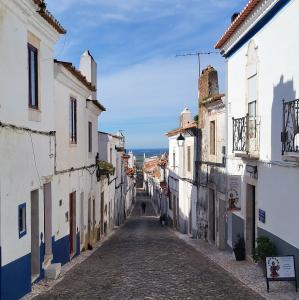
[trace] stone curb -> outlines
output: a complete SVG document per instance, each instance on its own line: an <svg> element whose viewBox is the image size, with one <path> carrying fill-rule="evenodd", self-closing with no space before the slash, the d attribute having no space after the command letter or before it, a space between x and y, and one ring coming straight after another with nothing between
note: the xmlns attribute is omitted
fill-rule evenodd
<svg viewBox="0 0 299 300"><path fill-rule="evenodd" d="M180 239L197 251L222 268L232 276L237 279L243 284L266 299L273 300L290 300L299 299L299 293L294 292L294 284L287 282L275 282L275 286L270 284L270 291L268 294L266 287L266 282L262 271L254 263L246 261L242 262L236 262L232 254L227 251L217 249L213 246L202 240L194 239L171 228L167 227L169 231L175 234Z"/></svg>

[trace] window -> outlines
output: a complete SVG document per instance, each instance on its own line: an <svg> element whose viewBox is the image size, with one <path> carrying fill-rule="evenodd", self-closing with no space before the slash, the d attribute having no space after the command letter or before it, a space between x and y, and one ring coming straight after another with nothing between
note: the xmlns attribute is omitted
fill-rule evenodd
<svg viewBox="0 0 299 300"><path fill-rule="evenodd" d="M109 156L110 154L109 158L111 165L112 163L112 148L110 148L110 151Z"/></svg>
<svg viewBox="0 0 299 300"><path fill-rule="evenodd" d="M36 48L30 44L28 44L28 74L29 94L29 107L34 109L38 109L38 52L37 48Z"/></svg>
<svg viewBox="0 0 299 300"><path fill-rule="evenodd" d="M173 194L169 193L169 209L172 210L172 195Z"/></svg>
<svg viewBox="0 0 299 300"><path fill-rule="evenodd" d="M18 224L19 238L22 238L25 234L26 236L26 203L24 203L18 206Z"/></svg>
<svg viewBox="0 0 299 300"><path fill-rule="evenodd" d="M215 121L211 121L210 124L210 153L211 155L215 155L216 150L215 143Z"/></svg>
<svg viewBox="0 0 299 300"><path fill-rule="evenodd" d="M92 150L92 122L88 122L88 150L91 154Z"/></svg>
<svg viewBox="0 0 299 300"><path fill-rule="evenodd" d="M191 172L191 148L189 145L187 148L187 171L190 172Z"/></svg>
<svg viewBox="0 0 299 300"><path fill-rule="evenodd" d="M77 104L76 99L71 98L70 101L70 142L73 143L77 143Z"/></svg>
<svg viewBox="0 0 299 300"><path fill-rule="evenodd" d="M249 126L249 130L248 134L249 138L256 138L256 101L251 101L253 102L248 103L248 108Z"/></svg>
<svg viewBox="0 0 299 300"><path fill-rule="evenodd" d="M173 169L174 169L176 165L176 161L175 152L173 152Z"/></svg>

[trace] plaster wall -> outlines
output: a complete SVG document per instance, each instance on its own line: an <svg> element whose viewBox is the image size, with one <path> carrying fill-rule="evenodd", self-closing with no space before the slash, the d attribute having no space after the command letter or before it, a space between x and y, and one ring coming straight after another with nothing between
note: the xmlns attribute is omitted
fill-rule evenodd
<svg viewBox="0 0 299 300"><path fill-rule="evenodd" d="M21 2L4 0L0 4L0 63L2 71L0 75L0 122L48 132L54 129L53 71L53 60L48 58L52 58L54 43L58 40L58 36L36 13L36 8L30 0ZM11 129L0 127L0 133L0 160L1 170L0 175L1 227L1 263L3 267L13 261L26 255L31 252L31 226L30 213L31 209L30 196L31 191L38 190L40 204L39 209L39 225L40 231L43 235L43 183L51 182L54 170L53 158L54 148L54 141L52 137L30 133L21 130ZM28 53L27 46L29 32L34 35L39 42L39 99L40 109L33 111L28 107ZM18 205L26 203L26 234L19 239L18 226Z"/></svg>
<svg viewBox="0 0 299 300"><path fill-rule="evenodd" d="M227 94L228 100L228 152L229 158L227 170L229 174L236 174L241 176L241 211L234 214L245 219L246 209L246 184L252 184L256 185L256 226L276 236L298 249L299 243L296 231L289 229L298 227L296 210L297 204L298 184L299 176L297 163L287 162L294 159L281 155L281 149L280 134L282 130L282 100L293 100L298 97L299 79L299 71L297 67L299 44L298 39L294 39L299 23L297 12L299 8L299 1L291 1L271 19L271 20L237 51L227 60L228 86ZM255 49L258 57L257 64L258 88L257 114L260 119L260 148L258 161L241 160L232 154L232 117L243 117L247 112L247 102L248 93L247 88L246 65L248 61L247 53L250 42L255 44ZM253 178L246 170L246 164L258 166L258 178ZM258 221L258 209L264 210L266 214L265 224Z"/></svg>

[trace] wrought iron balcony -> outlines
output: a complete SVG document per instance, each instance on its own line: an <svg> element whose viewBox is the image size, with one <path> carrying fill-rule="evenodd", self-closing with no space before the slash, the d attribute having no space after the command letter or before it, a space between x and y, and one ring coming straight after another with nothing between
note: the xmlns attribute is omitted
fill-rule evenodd
<svg viewBox="0 0 299 300"><path fill-rule="evenodd" d="M233 122L233 152L240 152L248 154L257 155L259 150L259 122L257 117L252 117L247 114L245 117L239 118L232 118Z"/></svg>
<svg viewBox="0 0 299 300"><path fill-rule="evenodd" d="M283 126L281 136L282 148L282 152L283 156L286 152L293 153L299 153L299 99L297 99L292 101L286 102L283 99Z"/></svg>

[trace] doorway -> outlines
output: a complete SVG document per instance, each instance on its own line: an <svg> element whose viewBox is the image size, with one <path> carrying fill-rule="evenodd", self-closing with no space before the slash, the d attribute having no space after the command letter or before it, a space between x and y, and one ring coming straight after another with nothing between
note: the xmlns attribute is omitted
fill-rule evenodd
<svg viewBox="0 0 299 300"><path fill-rule="evenodd" d="M95 209L95 198L93 198L93 202L92 215L92 240L95 241L96 239L96 230L95 226L96 224Z"/></svg>
<svg viewBox="0 0 299 300"><path fill-rule="evenodd" d="M70 229L69 227L70 236L69 234L70 246L70 254L72 257L75 253L76 247L76 192L74 192L69 195L69 214L70 214L69 219L69 223Z"/></svg>
<svg viewBox="0 0 299 300"><path fill-rule="evenodd" d="M83 244L84 244L84 192L81 192L80 197L80 243Z"/></svg>
<svg viewBox="0 0 299 300"><path fill-rule="evenodd" d="M40 274L40 257L39 236L39 190L36 190L31 192L31 271L32 281L34 281Z"/></svg>
<svg viewBox="0 0 299 300"><path fill-rule="evenodd" d="M246 254L249 256L253 255L255 247L256 235L256 203L255 186L253 185L248 184L247 186L246 197L246 230L245 234L246 238Z"/></svg>
<svg viewBox="0 0 299 300"><path fill-rule="evenodd" d="M210 188L209 187L208 204L208 219L209 237L209 241L214 244L215 244L216 238L216 227L217 229L216 222L216 203L215 190Z"/></svg>
<svg viewBox="0 0 299 300"><path fill-rule="evenodd" d="M226 242L225 238L226 222L225 216L226 214L226 205L225 194L223 194L217 193L216 204L216 240L217 248L224 250L225 248Z"/></svg>
<svg viewBox="0 0 299 300"><path fill-rule="evenodd" d="M91 244L91 199L89 196L88 201L88 226L87 239L87 243Z"/></svg>
<svg viewBox="0 0 299 300"><path fill-rule="evenodd" d="M101 227L101 235L105 234L104 233L104 192L101 192L101 217L100 215L101 219L100 221Z"/></svg>
<svg viewBox="0 0 299 300"><path fill-rule="evenodd" d="M45 264L51 261L52 257L52 200L51 187L51 183L46 183L48 184L44 184L43 191L44 189L44 231L45 251Z"/></svg>

